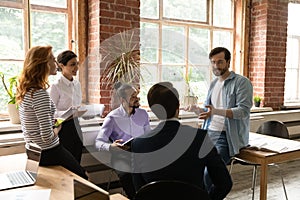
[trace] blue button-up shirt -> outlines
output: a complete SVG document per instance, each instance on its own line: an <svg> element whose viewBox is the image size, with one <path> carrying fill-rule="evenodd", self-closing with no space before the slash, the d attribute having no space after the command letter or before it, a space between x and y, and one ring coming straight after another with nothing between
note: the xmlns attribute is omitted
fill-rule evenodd
<svg viewBox="0 0 300 200"><path fill-rule="evenodd" d="M239 150L243 147L247 146L249 142L250 120L250 110L252 106L253 92L253 87L249 79L236 73L232 71L227 78L224 83L224 87L222 89L222 97L224 109L231 109L233 113L233 118L225 118L226 135L229 149L229 155L232 156L239 153ZM211 98L213 89L218 79L216 78L210 85L205 105L211 105ZM204 122L203 127L204 129L208 129L211 121L211 117Z"/></svg>
<svg viewBox="0 0 300 200"><path fill-rule="evenodd" d="M125 110L122 105L121 106L113 110L106 116L96 139L96 144L95 142L96 148L100 151L109 151L110 144L115 140L120 139L124 141L128 140L132 137L136 137L140 136L146 132L146 131L150 131L149 117L147 113L144 109L136 108L134 114L129 115Z"/></svg>

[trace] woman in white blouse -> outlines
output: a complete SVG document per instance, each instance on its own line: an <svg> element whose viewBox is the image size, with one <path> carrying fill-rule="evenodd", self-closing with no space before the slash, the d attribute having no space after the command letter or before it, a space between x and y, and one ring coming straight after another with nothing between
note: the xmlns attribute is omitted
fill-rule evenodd
<svg viewBox="0 0 300 200"><path fill-rule="evenodd" d="M81 105L82 97L80 82L73 78L77 75L78 67L78 63L77 56L73 51L67 50L57 55L57 61L59 66L59 70L61 70L62 75L58 81L51 86L50 91L50 95L57 108L56 117L60 117L63 113L71 107L78 107ZM77 160L80 164L81 159L83 143L82 142L82 133L77 116L69 120L62 123L62 128L59 134L60 141L66 149L70 151L71 153Z"/></svg>

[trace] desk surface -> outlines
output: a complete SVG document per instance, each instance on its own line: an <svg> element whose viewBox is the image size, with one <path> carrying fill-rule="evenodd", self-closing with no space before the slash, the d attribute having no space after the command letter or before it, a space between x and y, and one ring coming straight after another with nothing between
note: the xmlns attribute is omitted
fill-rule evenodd
<svg viewBox="0 0 300 200"><path fill-rule="evenodd" d="M278 163L290 161L300 159L300 142L288 139L284 139L265 135L254 133L250 133L250 138L249 142L253 145L257 145L262 144L262 147L266 147L265 143L267 143L267 147L272 151L254 150L256 149L247 148L240 150L240 153L235 157L237 157L252 163L260 164L261 173L260 176L260 200L266 200L267 198L268 165L272 163ZM277 148L281 146L281 149Z"/></svg>
<svg viewBox="0 0 300 200"><path fill-rule="evenodd" d="M6 192L12 191L32 190L32 189L36 190L43 189L51 189L50 198L52 200L73 200L74 196L73 179L78 180L92 187L99 189L96 185L80 177L66 169L60 166L53 166L49 167L39 167L38 175L36 184L33 186L26 187L9 190ZM26 154L17 154L6 156L0 156L0 172L11 171L16 170L25 169L26 159ZM111 200L127 200L127 198L120 194L114 194L109 196ZM0 191L5 192L7 191Z"/></svg>

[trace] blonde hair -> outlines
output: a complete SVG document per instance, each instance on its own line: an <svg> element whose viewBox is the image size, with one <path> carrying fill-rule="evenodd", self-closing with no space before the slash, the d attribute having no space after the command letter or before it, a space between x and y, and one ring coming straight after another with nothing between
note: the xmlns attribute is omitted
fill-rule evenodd
<svg viewBox="0 0 300 200"><path fill-rule="evenodd" d="M52 54L52 47L50 46L35 46L30 49L27 53L24 62L23 69L18 79L17 96L16 94L17 103L19 103L23 100L26 93L30 91L31 91L31 96L32 96L34 92L40 89L45 89L49 88L48 78L50 71L50 67L48 63L48 62L51 58Z"/></svg>

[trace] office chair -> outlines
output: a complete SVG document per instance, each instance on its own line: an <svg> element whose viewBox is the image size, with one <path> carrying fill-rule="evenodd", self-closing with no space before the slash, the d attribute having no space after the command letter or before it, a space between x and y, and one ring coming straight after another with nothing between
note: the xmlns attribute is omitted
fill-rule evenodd
<svg viewBox="0 0 300 200"><path fill-rule="evenodd" d="M138 190L134 199L135 200L163 200L167 199L178 200L187 199L192 200L197 199L206 200L210 200L210 198L206 190L203 189L195 185L188 183L180 181L172 180L163 180L159 181L155 181L147 184L142 187Z"/></svg>
<svg viewBox="0 0 300 200"><path fill-rule="evenodd" d="M289 135L287 127L280 121L270 120L272 121L267 121L262 124L261 125L257 130L256 133L278 137L282 138L289 139ZM252 163L234 156L231 161L230 172L231 173L234 162L236 162L243 165L252 165L253 167L252 180L252 184L251 188L252 192L252 200L254 200L255 193L255 189L257 174L257 167L261 165L253 163ZM278 168L280 172L281 179L286 199L288 199L284 181L281 170L277 164L273 163L274 164L269 164L269 166L274 166Z"/></svg>

